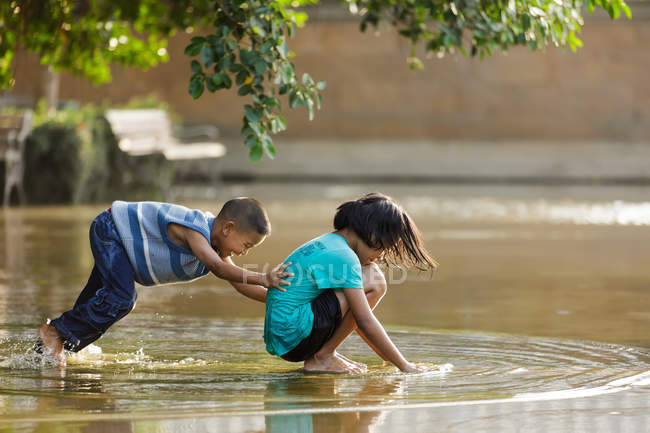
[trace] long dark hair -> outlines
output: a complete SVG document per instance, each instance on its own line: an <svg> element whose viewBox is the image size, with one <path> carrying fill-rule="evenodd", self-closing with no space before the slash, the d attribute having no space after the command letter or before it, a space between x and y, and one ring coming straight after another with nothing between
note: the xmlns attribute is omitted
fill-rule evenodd
<svg viewBox="0 0 650 433"><path fill-rule="evenodd" d="M346 202L340 205L334 218L334 227L336 231L349 227L370 247L376 249L381 248L385 250L384 260L390 264L402 264L415 267L421 270L431 270L437 267L437 263L430 255L424 246L419 231L407 212L403 209L388 196L380 193L369 193L358 199Z"/></svg>

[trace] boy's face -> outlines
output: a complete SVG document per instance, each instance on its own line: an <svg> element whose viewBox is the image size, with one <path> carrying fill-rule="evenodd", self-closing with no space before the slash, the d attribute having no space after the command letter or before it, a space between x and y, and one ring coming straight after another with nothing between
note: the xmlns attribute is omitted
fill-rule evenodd
<svg viewBox="0 0 650 433"><path fill-rule="evenodd" d="M260 234L253 230L249 231L241 231L237 229L235 222L231 221L227 221L218 232L220 254L223 258L235 255L246 255L250 249L259 245L266 239L266 235Z"/></svg>

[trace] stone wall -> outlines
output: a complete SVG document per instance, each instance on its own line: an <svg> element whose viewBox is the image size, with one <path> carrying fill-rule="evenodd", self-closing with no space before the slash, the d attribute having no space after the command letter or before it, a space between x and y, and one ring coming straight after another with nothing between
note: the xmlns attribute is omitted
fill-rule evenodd
<svg viewBox="0 0 650 433"><path fill-rule="evenodd" d="M280 139L411 139L491 141L512 140L647 142L650 138L650 51L647 45L650 40L650 6L645 3L632 3L634 19L613 21L601 16L588 17L582 36L585 46L576 53L554 48L542 53L515 48L506 55L498 54L484 61L461 57L432 58L425 61L425 71L411 72L405 62L410 45L389 28L380 35L359 33L357 21L337 12L328 15L328 9L314 10L311 20L292 43L298 72L309 71L314 78L327 80L328 86L324 93L324 107L313 122L308 122L306 112L294 110L287 115L289 129ZM155 93L168 102L189 122L216 124L226 136L236 136L240 128L244 99L233 93L205 94L196 102L188 94L189 61L182 53L191 35L182 34L170 41L170 62L148 71L115 67L113 83L95 88L84 79L62 74L60 98L92 102L106 101L123 102L134 96ZM42 69L33 57L21 55L17 61L15 94L36 98L42 94Z"/></svg>

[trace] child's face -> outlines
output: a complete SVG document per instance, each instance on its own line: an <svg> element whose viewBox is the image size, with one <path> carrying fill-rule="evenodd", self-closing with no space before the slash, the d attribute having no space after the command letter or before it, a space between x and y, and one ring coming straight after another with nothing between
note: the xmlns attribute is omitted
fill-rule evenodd
<svg viewBox="0 0 650 433"><path fill-rule="evenodd" d="M238 230L233 222L229 220L222 228L219 234L219 247L221 257L227 257L235 255L246 255L249 250L261 244L266 239L266 235L260 234L253 230L251 231L242 231Z"/></svg>
<svg viewBox="0 0 650 433"><path fill-rule="evenodd" d="M382 258L385 250L382 248L373 248L365 244L365 242L361 241L357 249L357 254L362 265L366 265L374 262Z"/></svg>

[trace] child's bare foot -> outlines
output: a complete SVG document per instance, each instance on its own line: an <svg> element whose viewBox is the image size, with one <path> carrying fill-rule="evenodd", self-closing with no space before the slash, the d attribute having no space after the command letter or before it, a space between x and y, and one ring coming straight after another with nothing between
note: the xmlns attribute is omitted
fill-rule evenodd
<svg viewBox="0 0 650 433"><path fill-rule="evenodd" d="M321 356L315 355L304 361L304 371L310 373L363 373L364 371L359 367L345 361L334 354L326 356Z"/></svg>
<svg viewBox="0 0 650 433"><path fill-rule="evenodd" d="M367 365L363 363L352 360L348 358L337 352L335 352L335 356L346 362L363 370L364 373L367 372Z"/></svg>
<svg viewBox="0 0 650 433"><path fill-rule="evenodd" d="M63 352L63 342L56 328L48 324L44 324L39 329L37 334L45 349L43 353L44 354L52 357L60 367L65 367L66 363L65 356Z"/></svg>

